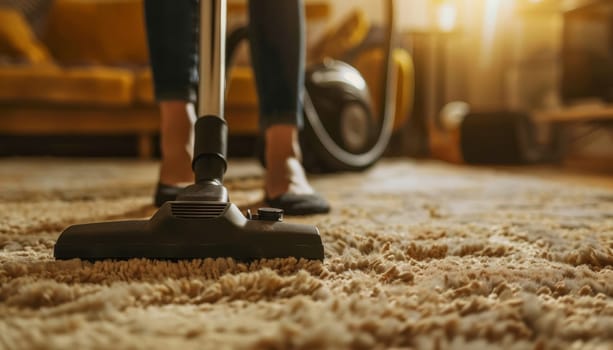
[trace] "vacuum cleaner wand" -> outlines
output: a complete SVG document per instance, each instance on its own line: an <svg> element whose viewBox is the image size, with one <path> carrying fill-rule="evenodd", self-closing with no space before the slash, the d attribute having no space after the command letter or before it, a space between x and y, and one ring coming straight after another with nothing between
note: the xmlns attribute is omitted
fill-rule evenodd
<svg viewBox="0 0 613 350"><path fill-rule="evenodd" d="M227 128L223 115L225 88L225 57L226 0L201 0L200 51L199 117L196 123L193 168L196 180L194 184L185 188L175 201L165 203L149 220L114 221L70 226L59 237L54 248L55 259L66 259L79 258L89 260L143 258L179 260L184 259L229 257L239 260L291 257L318 260L324 260L324 250L318 230L315 226L283 222L283 210L271 208L259 208L257 216L245 217L235 205L229 202L223 179L226 170Z"/></svg>
<svg viewBox="0 0 613 350"><path fill-rule="evenodd" d="M195 140L192 166L195 174L195 184L187 188L177 199L182 200L193 200L227 202L228 198L227 192L223 184L223 179L227 166L226 160L227 142L227 127L224 116L225 68L225 45L227 0L207 0L200 2L199 80L198 97L198 119L195 126Z"/></svg>

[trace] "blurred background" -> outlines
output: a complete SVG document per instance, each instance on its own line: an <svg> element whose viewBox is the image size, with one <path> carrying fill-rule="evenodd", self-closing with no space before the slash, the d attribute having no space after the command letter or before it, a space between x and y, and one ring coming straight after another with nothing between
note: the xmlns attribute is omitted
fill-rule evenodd
<svg viewBox="0 0 613 350"><path fill-rule="evenodd" d="M547 163L613 173L613 2L609 0L397 0L394 62L394 112L393 133L385 154L391 157L433 158L458 163L520 164ZM0 0L0 156L53 156L158 158L158 112L154 102L144 29L142 0ZM368 0L306 0L308 55L309 65L328 59L342 59L357 68L369 86L374 112L381 103L384 53L380 45L386 24L383 2ZM257 139L257 99L245 44L239 47L230 76L226 111L231 135L230 156L252 156ZM244 1L229 1L228 32L246 24ZM338 139L345 137L341 129Z"/></svg>

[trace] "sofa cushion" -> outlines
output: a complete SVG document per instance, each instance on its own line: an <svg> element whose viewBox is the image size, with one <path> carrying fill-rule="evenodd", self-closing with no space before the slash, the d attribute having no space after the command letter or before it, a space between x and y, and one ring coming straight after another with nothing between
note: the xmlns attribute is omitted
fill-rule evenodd
<svg viewBox="0 0 613 350"><path fill-rule="evenodd" d="M155 100L153 87L152 74L150 68L138 70L135 73L135 83L134 88L135 102L143 104L151 104L155 103Z"/></svg>
<svg viewBox="0 0 613 350"><path fill-rule="evenodd" d="M54 103L76 105L130 106L134 99L134 73L129 70L98 67L92 68L77 68L65 69L53 66L0 66L0 102L15 103L25 102L32 103Z"/></svg>
<svg viewBox="0 0 613 350"><path fill-rule="evenodd" d="M31 64L46 63L53 61L48 51L36 37L29 25L21 13L13 9L0 7L0 56L6 56L9 60L20 61Z"/></svg>
<svg viewBox="0 0 613 350"><path fill-rule="evenodd" d="M230 84L226 104L231 107L250 108L257 111L258 100L253 73L250 67L244 66L237 66L230 70ZM151 71L148 69L142 69L135 74L135 100L140 103L146 104L150 104L154 102L153 85Z"/></svg>
<svg viewBox="0 0 613 350"><path fill-rule="evenodd" d="M56 0L52 6L43 36L43 40L56 59L63 64L93 64L116 65L145 65L148 60L142 0L119 0L107 1L95 0L91 1L75 0Z"/></svg>

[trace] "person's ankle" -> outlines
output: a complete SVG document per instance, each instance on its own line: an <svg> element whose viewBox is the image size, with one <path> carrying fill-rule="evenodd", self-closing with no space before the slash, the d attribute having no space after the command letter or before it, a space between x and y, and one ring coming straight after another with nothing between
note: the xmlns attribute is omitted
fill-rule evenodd
<svg viewBox="0 0 613 350"><path fill-rule="evenodd" d="M174 185L192 183L194 178L191 166L193 147L193 128L196 118L194 105L185 101L173 100L160 102L161 118L161 140L160 144L162 157L161 161L159 182L168 185Z"/></svg>
<svg viewBox="0 0 613 350"><path fill-rule="evenodd" d="M299 194L306 194L315 192L310 186L301 163L301 152L298 140L298 133L295 125L275 125L267 129L265 134L266 140L266 165L265 190L267 198L276 198L288 192Z"/></svg>
<svg viewBox="0 0 613 350"><path fill-rule="evenodd" d="M281 124L279 125L273 125L266 129L265 133L266 153L267 161L278 161L286 158L293 157L301 159L301 153L298 138L298 131L296 125L286 124Z"/></svg>

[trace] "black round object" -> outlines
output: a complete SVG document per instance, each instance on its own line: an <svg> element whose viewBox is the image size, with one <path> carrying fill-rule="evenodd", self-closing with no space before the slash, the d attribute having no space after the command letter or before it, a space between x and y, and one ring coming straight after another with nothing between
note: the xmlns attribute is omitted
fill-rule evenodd
<svg viewBox="0 0 613 350"><path fill-rule="evenodd" d="M468 113L461 124L461 149L464 161L470 164L519 164L533 162L542 158L542 148L537 144L534 132L534 127L528 114L520 112L506 111Z"/></svg>
<svg viewBox="0 0 613 350"><path fill-rule="evenodd" d="M305 83L307 93L304 102L306 125L303 139L305 167L310 171L355 170L363 169L373 164L378 159L380 154L357 163L351 160L352 156L359 157L368 152L376 142L377 124L373 118L372 105L368 88L366 82L359 72L349 64L336 60L328 60L322 63L312 66L307 72Z"/></svg>

